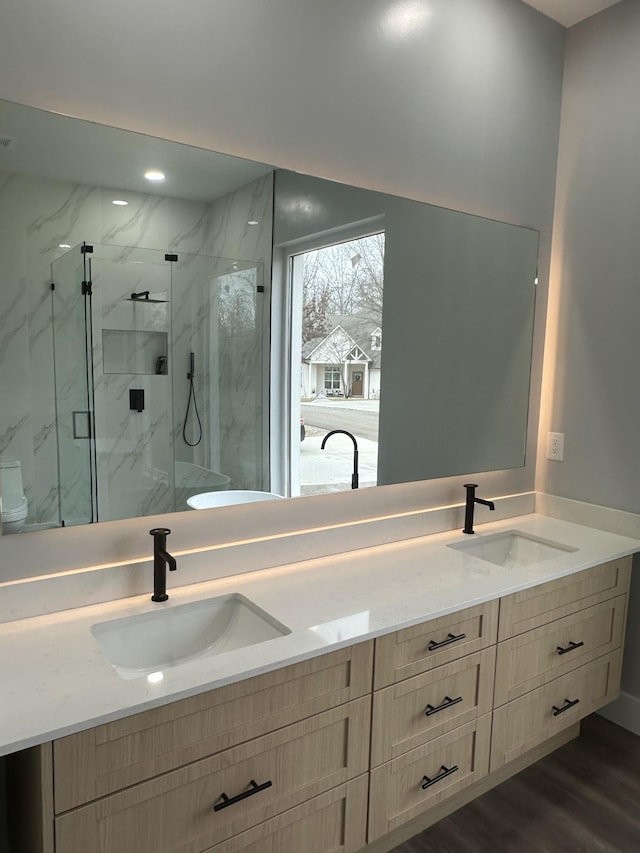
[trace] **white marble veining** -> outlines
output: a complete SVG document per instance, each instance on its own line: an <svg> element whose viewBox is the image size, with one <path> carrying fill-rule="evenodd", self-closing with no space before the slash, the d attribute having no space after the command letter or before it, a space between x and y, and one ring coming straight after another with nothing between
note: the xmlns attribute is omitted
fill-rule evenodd
<svg viewBox="0 0 640 853"><path fill-rule="evenodd" d="M6 753L299 661L573 573L640 550L639 540L535 514L477 526L477 539L509 528L575 548L526 567L505 569L446 546L462 540L461 532L448 532L360 550L180 588L169 587L170 600L162 605L152 603L147 595L6 623L0 626L0 656L4 699L0 705L0 754ZM292 631L288 635L239 650L190 661L165 670L162 681L151 684L144 678L123 681L103 656L89 629L96 623L230 593L240 593ZM207 551L191 556L206 564Z"/></svg>
<svg viewBox="0 0 640 853"><path fill-rule="evenodd" d="M219 470L223 445L232 461L240 450L253 458L236 486L261 487L262 463L255 455L261 428L260 412L251 408L257 393L252 375L261 375L261 347L250 349L228 366L241 372L229 380L231 389L218 388L221 340L217 329L206 323L209 310L218 311L218 302L210 296L234 261L241 266L270 267L272 175L208 203L46 180L0 171L0 252L4 261L0 273L0 360L11 367L0 375L0 399L11 402L0 407L0 454L20 459L29 507L28 524L56 524L61 517L67 525L90 520L89 460L87 443L73 436L73 412L88 410L84 362L84 306L78 290L84 277L80 253L59 247L61 243L75 248L85 240L97 246L92 258L94 357L97 390L96 425L102 427L113 404L120 410L120 384L114 389L102 374L102 329L139 329L172 332L169 385L175 379L173 431L168 407L163 455L149 460L149 447L158 447L159 414L152 416L156 429L142 464L147 480L152 469L164 471L168 486L154 481L140 491L140 471L132 468L128 481L111 482L110 502L121 510L115 515L101 514L102 519L172 510L173 457ZM188 359L193 350L200 362L195 384L208 438L194 450L182 443L182 423L186 406ZM178 252L181 276L188 270L185 287L177 286L174 303L141 305L125 301L130 293L149 289L155 297L171 299L171 268L163 259L165 250ZM128 206L113 206L115 195L124 195ZM233 260L198 259L197 255L221 255ZM51 294L52 265L57 290ZM100 504L107 508L104 482ZM121 434L101 433L102 437L121 438ZM247 408L239 415L239 401ZM55 381L59 406L56 412Z"/></svg>

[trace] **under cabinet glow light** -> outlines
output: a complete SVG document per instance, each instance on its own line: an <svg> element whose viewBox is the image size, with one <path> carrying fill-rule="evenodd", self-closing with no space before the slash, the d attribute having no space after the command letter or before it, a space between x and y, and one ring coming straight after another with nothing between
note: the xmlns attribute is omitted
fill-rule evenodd
<svg viewBox="0 0 640 853"><path fill-rule="evenodd" d="M165 174L158 170L148 170L143 176L148 180L154 182L160 182L165 180Z"/></svg>
<svg viewBox="0 0 640 853"><path fill-rule="evenodd" d="M63 244L59 244L59 248L63 249L67 249L71 248L70 244L62 243Z"/></svg>
<svg viewBox="0 0 640 853"><path fill-rule="evenodd" d="M259 223L259 221L255 220L249 220L247 223L247 224L252 226L260 224Z"/></svg>
<svg viewBox="0 0 640 853"><path fill-rule="evenodd" d="M118 206L127 206L128 204L127 200L116 199L112 201L112 204Z"/></svg>

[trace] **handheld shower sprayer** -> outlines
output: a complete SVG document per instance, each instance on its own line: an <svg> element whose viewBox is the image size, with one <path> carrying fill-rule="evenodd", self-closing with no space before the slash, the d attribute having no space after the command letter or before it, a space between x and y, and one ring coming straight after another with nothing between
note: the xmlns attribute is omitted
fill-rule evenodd
<svg viewBox="0 0 640 853"><path fill-rule="evenodd" d="M203 435L202 425L198 411L195 393L194 383L195 371L195 355L193 351L190 354L190 368L187 374L187 378L189 382L189 394L182 434L184 442L190 447L195 447L201 443ZM193 442L189 441L186 432L189 415L192 402L198 429L198 438Z"/></svg>

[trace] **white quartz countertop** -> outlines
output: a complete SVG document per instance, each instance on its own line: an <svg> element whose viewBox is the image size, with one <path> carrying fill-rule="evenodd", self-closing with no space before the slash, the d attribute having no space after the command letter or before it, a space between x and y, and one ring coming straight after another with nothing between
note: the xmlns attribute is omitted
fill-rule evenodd
<svg viewBox="0 0 640 853"><path fill-rule="evenodd" d="M0 755L8 753L322 654L521 590L640 550L640 541L540 515L534 514L477 526L474 538L456 531L432 535L179 588L171 588L174 575L168 575L170 601L157 605L146 595L0 624ZM290 634L242 649L198 658L164 670L162 680L151 684L146 677L123 679L103 656L90 630L95 623L231 593L241 593L291 630ZM516 530L577 549L523 568L503 568L447 546L452 543L474 541L505 530Z"/></svg>

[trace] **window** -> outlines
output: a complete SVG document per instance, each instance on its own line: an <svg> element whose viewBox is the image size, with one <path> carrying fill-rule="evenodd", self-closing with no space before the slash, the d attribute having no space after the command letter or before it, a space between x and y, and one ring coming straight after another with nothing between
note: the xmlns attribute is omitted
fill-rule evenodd
<svg viewBox="0 0 640 853"><path fill-rule="evenodd" d="M283 416L284 429L272 429L271 486L273 491L294 496L351 490L350 471L340 453L339 439L334 440L326 453L321 446L323 438L330 430L347 428L357 436L361 473L358 487L375 486L377 482L378 419L381 352L372 350L372 336L382 335L382 312L384 253L384 231L362 234L363 223L355 223L343 232L345 240L327 244L323 236L309 236L308 241L274 247L275 278L283 287L274 289L276 302L271 346L276 358L272 375L272 398L275 402L272 426ZM355 416L349 397L354 394L359 401ZM302 440L301 419L305 430Z"/></svg>
<svg viewBox="0 0 640 853"><path fill-rule="evenodd" d="M340 368L333 366L326 366L324 369L324 386L326 390L340 390L341 385L340 374Z"/></svg>
<svg viewBox="0 0 640 853"><path fill-rule="evenodd" d="M381 350L382 344L382 334L379 328L372 333L371 338L371 350Z"/></svg>

